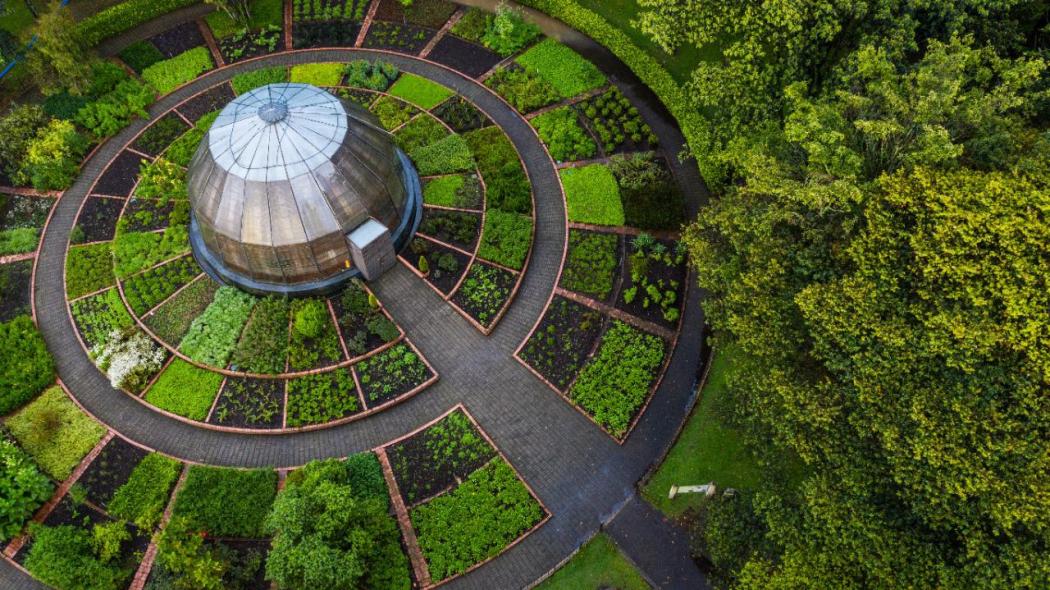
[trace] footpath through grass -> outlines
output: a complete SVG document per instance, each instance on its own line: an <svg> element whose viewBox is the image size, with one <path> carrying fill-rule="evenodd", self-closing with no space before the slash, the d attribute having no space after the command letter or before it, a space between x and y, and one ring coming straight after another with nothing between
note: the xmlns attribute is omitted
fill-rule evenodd
<svg viewBox="0 0 1050 590"><path fill-rule="evenodd" d="M610 538L603 533L599 533L590 541L567 563L551 577L539 586L535 590L595 590L601 588L615 588L621 590L648 590L650 587L635 568L627 561Z"/></svg>
<svg viewBox="0 0 1050 590"><path fill-rule="evenodd" d="M755 489L760 483L761 469L750 452L745 448L741 434L724 424L722 418L726 401L726 378L733 361L733 350L717 351L698 405L689 418L679 438L658 470L642 490L643 496L658 509L671 516L679 516L688 509L699 507L703 496L696 494L688 494L669 501L668 494L671 485L686 485L705 484L713 480L721 490L730 487L741 489Z"/></svg>

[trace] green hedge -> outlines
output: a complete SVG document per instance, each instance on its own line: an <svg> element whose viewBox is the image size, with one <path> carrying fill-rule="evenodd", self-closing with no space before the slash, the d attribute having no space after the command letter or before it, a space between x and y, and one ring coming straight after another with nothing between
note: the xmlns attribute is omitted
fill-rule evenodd
<svg viewBox="0 0 1050 590"><path fill-rule="evenodd" d="M143 23L178 9L197 4L200 0L130 0L105 9L79 23L77 29L85 43L91 47L106 39L131 29Z"/></svg>

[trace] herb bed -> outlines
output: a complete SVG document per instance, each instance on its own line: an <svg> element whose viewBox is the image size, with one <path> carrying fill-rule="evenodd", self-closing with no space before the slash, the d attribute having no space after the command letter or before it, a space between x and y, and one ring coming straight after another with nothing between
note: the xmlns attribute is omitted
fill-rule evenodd
<svg viewBox="0 0 1050 590"><path fill-rule="evenodd" d="M412 267L418 270L420 257L426 257L430 272L424 278L441 292L447 295L453 290L470 265L471 258L460 252L425 239L419 238L414 238L407 249L401 254Z"/></svg>
<svg viewBox="0 0 1050 590"><path fill-rule="evenodd" d="M208 422L225 426L247 428L281 428L284 393L284 381L275 379L239 378L229 377L220 391L218 401Z"/></svg>
<svg viewBox="0 0 1050 590"><path fill-rule="evenodd" d="M224 83L182 103L177 108L179 112L192 122L196 123L200 119L211 112L220 110L227 104L235 98L233 90L229 83Z"/></svg>
<svg viewBox="0 0 1050 590"><path fill-rule="evenodd" d="M476 260L469 270L466 278L451 300L485 328L491 328L500 312L508 303L517 278L515 274L504 269Z"/></svg>
<svg viewBox="0 0 1050 590"><path fill-rule="evenodd" d="M349 416L362 410L352 374L348 369L341 368L328 372L295 378L288 381L287 418L287 426L292 428L329 422Z"/></svg>
<svg viewBox="0 0 1050 590"><path fill-rule="evenodd" d="M414 350L406 344L400 343L378 354L363 360L355 366L364 396L369 407L375 407L400 396L422 385L433 377L433 373Z"/></svg>
<svg viewBox="0 0 1050 590"><path fill-rule="evenodd" d="M85 488L87 499L99 507L106 509L116 490L126 483L130 477L132 472L142 459L146 457L147 451L129 443L119 436L115 436L106 445L78 480L77 484Z"/></svg>
<svg viewBox="0 0 1050 590"><path fill-rule="evenodd" d="M206 309L211 303L219 285L207 277L199 279L175 295L152 313L143 319L147 327L160 339L174 347L178 344L189 329L192 321Z"/></svg>
<svg viewBox="0 0 1050 590"><path fill-rule="evenodd" d="M646 236L638 236L631 241L632 253L624 258L623 285L616 302L616 307L635 316L672 329L676 328L684 296L687 273L684 255L679 252L675 242L667 240L651 240Z"/></svg>
<svg viewBox="0 0 1050 590"><path fill-rule="evenodd" d="M0 322L6 322L19 315L31 313L31 279L33 264L33 260L27 260L0 265Z"/></svg>
<svg viewBox="0 0 1050 590"><path fill-rule="evenodd" d="M453 245L468 251L473 251L478 241L481 231L481 215L472 213L459 211L454 211L425 207L422 220L419 227L419 232L442 242Z"/></svg>
<svg viewBox="0 0 1050 590"><path fill-rule="evenodd" d="M368 31L363 45L365 48L389 50L412 55L419 54L435 31L412 25L377 21L372 23Z"/></svg>
<svg viewBox="0 0 1050 590"><path fill-rule="evenodd" d="M124 149L111 163L99 179L93 189L93 193L98 194L124 197L129 195L138 177L141 164L144 160L141 156Z"/></svg>
<svg viewBox="0 0 1050 590"><path fill-rule="evenodd" d="M560 391L564 392L583 366L602 330L605 320L601 313L561 296L555 296L539 324L522 349L519 355L526 363L538 372Z"/></svg>
<svg viewBox="0 0 1050 590"><path fill-rule="evenodd" d="M148 39L150 43L154 45L167 60L194 48L205 45L205 41L195 21L191 21L176 26Z"/></svg>

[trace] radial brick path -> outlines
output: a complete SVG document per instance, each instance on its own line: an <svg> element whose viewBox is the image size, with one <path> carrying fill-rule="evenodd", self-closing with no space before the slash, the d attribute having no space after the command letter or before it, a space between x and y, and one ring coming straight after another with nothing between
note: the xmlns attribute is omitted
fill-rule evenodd
<svg viewBox="0 0 1050 590"><path fill-rule="evenodd" d="M335 49L279 54L213 71L157 102L150 110L151 121L197 92L249 70L268 66L381 57L407 71L433 79L473 101L506 131L523 158L534 187L537 217L534 251L521 288L513 306L490 337L484 337L401 264L372 286L442 379L417 397L368 419L320 431L278 435L248 435L207 430L168 418L112 388L81 348L67 313L62 276L69 232L88 189L103 168L147 122L138 121L104 144L83 167L82 175L57 204L40 249L36 278L35 303L41 330L56 359L59 374L77 400L97 418L133 440L179 458L218 465L290 467L321 457L341 456L376 447L444 413L462 401L554 514L552 520L493 562L449 584L450 588L518 588L526 586L555 566L613 517L617 507L634 496L634 485L671 442L692 401L703 333L698 293L693 288L686 306L684 329L663 383L626 445L620 446L513 360L513 353L544 309L560 268L565 238L565 210L555 168L527 122L491 92L473 80L429 62L409 57L365 50ZM680 145L680 135L665 115L643 109L667 145ZM703 192L696 170L674 163L676 173L694 198ZM0 569L0 588L34 587L5 563ZM674 543L667 530L656 527L644 540L649 544ZM677 580L661 586L682 587Z"/></svg>

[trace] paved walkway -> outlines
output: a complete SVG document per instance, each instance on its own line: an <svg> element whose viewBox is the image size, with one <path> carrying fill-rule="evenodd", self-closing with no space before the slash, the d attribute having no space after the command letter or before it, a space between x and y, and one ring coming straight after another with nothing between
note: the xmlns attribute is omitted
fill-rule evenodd
<svg viewBox="0 0 1050 590"><path fill-rule="evenodd" d="M698 293L692 289L687 303L683 333L661 387L628 442L621 447L513 360L512 354L542 312L559 270L565 237L565 212L555 170L530 126L504 102L475 81L431 63L403 56L384 54L380 57L452 88L473 101L507 132L524 159L534 187L538 217L534 253L517 299L490 338L480 334L401 264L373 285L376 292L442 377L436 385L406 402L370 418L322 431L275 436L226 433L206 430L165 417L112 388L80 347L67 313L62 278L68 234L92 180L132 136L147 124L140 120L106 143L85 165L82 176L57 204L40 249L35 300L40 327L51 350L63 352L55 359L60 376L80 403L99 419L134 440L180 458L219 465L284 467L300 465L314 458L345 455L368 449L408 432L462 401L554 514L551 521L495 561L448 585L452 588L520 588L528 585L588 539L634 492L634 485L671 441L692 402L692 386L703 333ZM193 94L244 71L269 66L381 56L376 51L343 49L288 53L211 72L155 104L149 112L154 119ZM681 144L674 125L664 119L653 126L668 146ZM628 554L656 580L664 577L627 544ZM26 580L8 583L11 567L0 567L0 587L25 587ZM695 184L683 178L693 194L702 190L698 175ZM667 587L684 587L670 578Z"/></svg>

